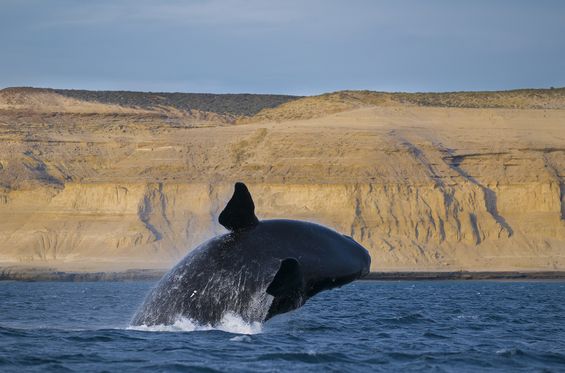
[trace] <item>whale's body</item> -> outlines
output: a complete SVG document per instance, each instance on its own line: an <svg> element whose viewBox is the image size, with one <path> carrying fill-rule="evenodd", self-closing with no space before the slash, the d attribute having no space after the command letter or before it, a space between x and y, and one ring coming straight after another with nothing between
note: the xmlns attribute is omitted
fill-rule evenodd
<svg viewBox="0 0 565 373"><path fill-rule="evenodd" d="M234 195L220 217L220 222L232 232L215 237L195 248L168 273L160 281L147 297L144 303L133 318L132 325L149 325L172 324L183 316L201 324L216 325L228 314L233 314L248 322L262 322L278 314L290 311L303 305L307 299L321 291L341 286L365 275L369 272L370 260L367 250L349 237L317 224L290 220L272 220L258 221L254 214L254 206L246 187L238 182Z"/></svg>

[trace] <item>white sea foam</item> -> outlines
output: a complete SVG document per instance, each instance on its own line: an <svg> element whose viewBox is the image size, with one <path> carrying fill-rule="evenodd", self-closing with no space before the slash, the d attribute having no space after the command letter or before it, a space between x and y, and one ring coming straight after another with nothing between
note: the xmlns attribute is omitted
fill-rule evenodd
<svg viewBox="0 0 565 373"><path fill-rule="evenodd" d="M232 313L228 312L223 317L219 324L215 326L209 325L202 325L188 318L182 317L178 318L173 325L154 325L150 326L146 325L135 326L131 326L126 329L131 330L146 331L157 332L184 332L201 331L218 330L236 334L244 334L248 335L261 333L262 329L262 323L258 322L254 322L250 323L246 322L240 317Z"/></svg>
<svg viewBox="0 0 565 373"><path fill-rule="evenodd" d="M520 352L522 351L516 348L502 348L504 349L497 350L496 353L498 355L509 357L522 353Z"/></svg>
<svg viewBox="0 0 565 373"><path fill-rule="evenodd" d="M233 337L229 339L230 341L239 342L251 342L251 337L248 335L240 335Z"/></svg>

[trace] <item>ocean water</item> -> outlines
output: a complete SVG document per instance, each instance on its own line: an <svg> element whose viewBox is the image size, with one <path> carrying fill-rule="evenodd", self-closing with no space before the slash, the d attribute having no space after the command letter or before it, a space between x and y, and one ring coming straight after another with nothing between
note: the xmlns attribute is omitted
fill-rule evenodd
<svg viewBox="0 0 565 373"><path fill-rule="evenodd" d="M221 326L215 329L181 320L172 326L128 329L129 320L153 282L36 283L0 282L0 372L39 371L80 371L189 371L202 372L225 371L368 371L484 372L489 371L565 371L565 282L502 282L476 281L366 282L360 281L336 290L320 293L299 310L276 317L263 325L246 325L233 316L227 316Z"/></svg>

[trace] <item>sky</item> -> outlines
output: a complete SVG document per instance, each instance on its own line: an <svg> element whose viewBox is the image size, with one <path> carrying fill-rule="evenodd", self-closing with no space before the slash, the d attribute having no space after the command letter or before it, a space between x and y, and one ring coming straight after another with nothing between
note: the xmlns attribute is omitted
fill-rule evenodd
<svg viewBox="0 0 565 373"><path fill-rule="evenodd" d="M447 91L558 87L565 86L565 1L557 0L426 0L195 0L191 1L171 0L0 0L0 87L21 86L106 90L170 91L181 92L315 94L345 89L365 89L381 91Z"/></svg>

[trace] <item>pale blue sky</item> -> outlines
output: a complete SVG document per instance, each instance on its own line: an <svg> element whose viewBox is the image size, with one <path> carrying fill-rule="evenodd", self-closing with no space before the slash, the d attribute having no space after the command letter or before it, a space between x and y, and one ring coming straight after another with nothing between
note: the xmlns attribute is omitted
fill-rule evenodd
<svg viewBox="0 0 565 373"><path fill-rule="evenodd" d="M565 1L527 0L393 0L387 1L365 0L230 0L192 1L170 0L0 0L0 86L33 86L65 88L201 92L231 92L312 94L343 89L362 89L396 91L494 90L528 87L565 86Z"/></svg>

